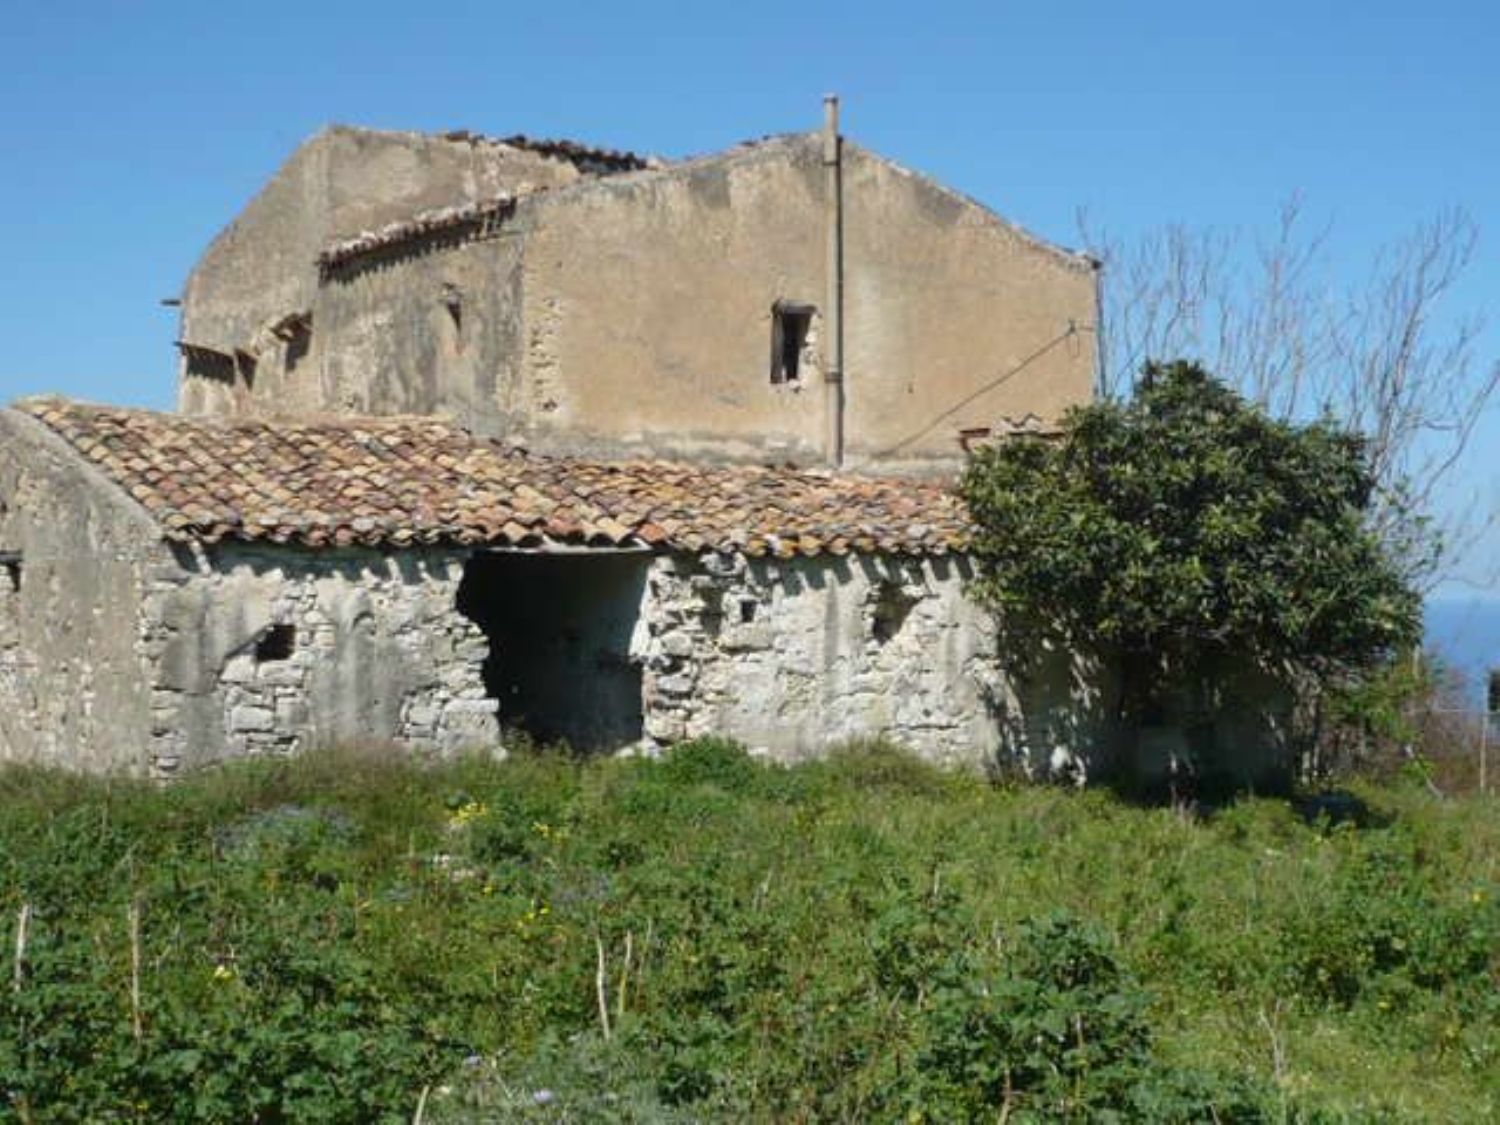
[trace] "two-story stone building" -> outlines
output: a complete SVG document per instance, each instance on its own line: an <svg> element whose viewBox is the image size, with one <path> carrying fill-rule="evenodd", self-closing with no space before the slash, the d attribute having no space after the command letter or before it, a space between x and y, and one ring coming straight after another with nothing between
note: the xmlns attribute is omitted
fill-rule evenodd
<svg viewBox="0 0 1500 1125"><path fill-rule="evenodd" d="M966 517L948 487L971 440L1047 431L1068 407L1090 399L1095 363L1095 263L1034 238L973 201L839 137L833 114L823 132L766 139L706 157L670 162L563 142L329 128L304 144L202 256L182 293L180 412L172 415L36 399L0 412L0 755L162 776L224 758L332 743L394 743L429 752L495 745L507 728L604 751L717 732L788 757L852 738L887 735L932 758L987 766L1002 757L1084 766L1111 748L1101 676L1081 693L1065 653L1045 681L1014 685L1002 674L992 622L964 597Z"/></svg>

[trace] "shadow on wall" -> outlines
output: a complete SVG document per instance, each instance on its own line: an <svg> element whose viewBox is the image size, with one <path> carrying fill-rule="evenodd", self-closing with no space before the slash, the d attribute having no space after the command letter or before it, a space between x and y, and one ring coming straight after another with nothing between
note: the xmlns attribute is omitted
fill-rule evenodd
<svg viewBox="0 0 1500 1125"><path fill-rule="evenodd" d="M1091 658L1053 646L1036 651L1009 671L1004 690L991 691L988 700L1001 729L1001 771L1012 767L1028 777L1075 785L1106 784L1127 795L1148 800L1215 799L1239 792L1286 793L1294 786L1296 759L1293 731L1293 694L1282 680L1250 662L1227 656L1159 698L1141 713L1129 714L1123 703L1122 658Z"/></svg>
<svg viewBox="0 0 1500 1125"><path fill-rule="evenodd" d="M595 554L477 553L468 561L458 593L458 610L481 627L491 646L484 668L485 689L498 701L501 728L519 729L542 743L565 741L576 750L593 752L617 750L638 742L643 736L642 677L640 665L630 660L631 638L637 626L645 591L649 554L599 552Z"/></svg>

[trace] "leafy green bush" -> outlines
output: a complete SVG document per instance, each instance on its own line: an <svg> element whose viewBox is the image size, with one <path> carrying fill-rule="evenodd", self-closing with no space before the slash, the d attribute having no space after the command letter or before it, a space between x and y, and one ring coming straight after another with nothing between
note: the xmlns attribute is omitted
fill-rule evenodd
<svg viewBox="0 0 1500 1125"><path fill-rule="evenodd" d="M1332 687L1347 717L1391 726L1391 659L1420 640L1421 604L1405 543L1393 542L1376 522L1376 474L1368 440L1326 419L1301 424L1274 418L1192 362L1149 363L1130 402L1099 401L1068 412L1059 441L1025 438L981 449L966 468L960 489L976 528L971 549L979 565L972 591L997 612L1017 659L1053 648L1090 657L1118 674L1119 718L1128 725L1154 725L1165 715L1200 729L1199 742L1209 741L1212 716L1250 668L1310 698ZM1208 781L1223 787L1239 772L1222 762L1198 762ZM1233 754L1225 745L1203 756Z"/></svg>

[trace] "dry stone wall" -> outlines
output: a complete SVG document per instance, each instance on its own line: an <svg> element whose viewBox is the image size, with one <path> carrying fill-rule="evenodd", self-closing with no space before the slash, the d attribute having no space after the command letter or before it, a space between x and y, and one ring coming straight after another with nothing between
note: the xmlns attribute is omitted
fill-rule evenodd
<svg viewBox="0 0 1500 1125"><path fill-rule="evenodd" d="M711 554L663 556L652 564L640 638L647 740L660 747L686 737L723 734L784 760L812 756L839 742L885 736L932 760L983 767L991 762L1000 744L994 713L1003 686L997 673L992 626L987 616L963 596L966 562L954 558L832 557L781 561Z"/></svg>
<svg viewBox="0 0 1500 1125"><path fill-rule="evenodd" d="M497 747L496 702L486 697L482 669L489 647L481 631L454 608L465 557L462 552L327 552L229 547L196 556L175 580L157 582L146 593L142 644L158 672L152 692L151 772L165 777L206 761L259 754L288 754L311 745L397 743L418 751L449 752L469 746Z"/></svg>

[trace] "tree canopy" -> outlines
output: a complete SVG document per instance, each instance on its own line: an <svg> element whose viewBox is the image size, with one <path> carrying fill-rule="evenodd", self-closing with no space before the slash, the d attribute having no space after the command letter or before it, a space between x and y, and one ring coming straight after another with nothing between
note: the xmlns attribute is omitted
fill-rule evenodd
<svg viewBox="0 0 1500 1125"><path fill-rule="evenodd" d="M1028 630L1079 649L1114 652L1137 669L1144 687L1227 654L1272 667L1324 676L1372 667L1420 635L1420 597L1370 521L1376 483L1365 439L1327 420L1303 424L1273 418L1193 363L1149 364L1129 402L1104 401L1075 409L1064 420L1061 439L1021 438L980 450L967 469L960 487L976 526L973 550L981 566L974 590L1015 629Z"/></svg>

